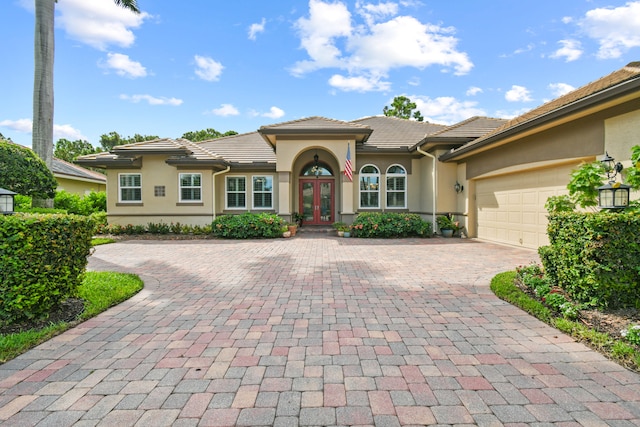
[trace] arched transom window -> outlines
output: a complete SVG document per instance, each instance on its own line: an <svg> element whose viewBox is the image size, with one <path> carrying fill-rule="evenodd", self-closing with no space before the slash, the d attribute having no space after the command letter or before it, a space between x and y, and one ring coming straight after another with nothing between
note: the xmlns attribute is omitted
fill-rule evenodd
<svg viewBox="0 0 640 427"><path fill-rule="evenodd" d="M399 165L391 165L386 172L386 204L387 208L397 209L406 208L406 200L407 174L405 169Z"/></svg>
<svg viewBox="0 0 640 427"><path fill-rule="evenodd" d="M378 168L372 165L365 165L360 169L359 176L360 198L360 208L380 208L380 173Z"/></svg>

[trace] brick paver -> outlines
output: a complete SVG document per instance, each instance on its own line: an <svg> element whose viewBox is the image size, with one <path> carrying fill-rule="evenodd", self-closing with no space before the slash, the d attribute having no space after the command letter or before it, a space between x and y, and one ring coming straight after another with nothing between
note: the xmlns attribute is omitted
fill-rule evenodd
<svg viewBox="0 0 640 427"><path fill-rule="evenodd" d="M277 426L360 425L394 426L439 424L513 425L640 425L640 376L628 371L496 297L488 289L494 274L537 260L536 252L468 240L452 239L372 240L300 235L291 239L248 241L131 241L97 247L90 259L90 269L133 272L144 278L145 288L133 298L0 366L0 425L194 426L273 425Z"/></svg>

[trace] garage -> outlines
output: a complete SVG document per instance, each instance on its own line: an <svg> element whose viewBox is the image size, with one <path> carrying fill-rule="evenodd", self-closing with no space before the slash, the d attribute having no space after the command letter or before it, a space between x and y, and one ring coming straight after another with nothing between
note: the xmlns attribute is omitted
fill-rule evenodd
<svg viewBox="0 0 640 427"><path fill-rule="evenodd" d="M481 239L535 249L548 244L548 238L546 233L547 219L547 212L544 206L548 197L556 195L567 194L566 186L568 182L571 171L576 167L575 163L519 172L484 178L476 180L477 237Z"/></svg>

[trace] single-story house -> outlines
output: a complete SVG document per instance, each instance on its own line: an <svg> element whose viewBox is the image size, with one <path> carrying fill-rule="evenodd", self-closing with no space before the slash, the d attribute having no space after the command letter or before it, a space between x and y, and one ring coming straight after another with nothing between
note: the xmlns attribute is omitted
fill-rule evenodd
<svg viewBox="0 0 640 427"><path fill-rule="evenodd" d="M52 172L57 181L58 185L57 190L64 190L70 193L74 193L83 196L93 191L96 192L106 191L107 180L105 175L94 171L89 170L80 166L57 158L53 158L52 167Z"/></svg>
<svg viewBox="0 0 640 427"><path fill-rule="evenodd" d="M262 127L254 132L195 143L182 139L160 139L115 147L109 152L82 156L77 163L107 169L108 222L123 224L146 224L150 222L209 224L217 215L247 212L273 212L290 221L296 212L303 215L305 224L328 225L336 221L351 222L359 212L377 211L418 213L431 222L439 214L452 213L466 226L467 235L497 242L533 248L547 243L545 201L549 196L565 194L571 171L581 163L595 160L606 152L628 165L632 145L640 144L640 62L634 62L612 73L511 120L477 117L449 126L382 116L368 117L347 122L321 117L311 117Z"/></svg>

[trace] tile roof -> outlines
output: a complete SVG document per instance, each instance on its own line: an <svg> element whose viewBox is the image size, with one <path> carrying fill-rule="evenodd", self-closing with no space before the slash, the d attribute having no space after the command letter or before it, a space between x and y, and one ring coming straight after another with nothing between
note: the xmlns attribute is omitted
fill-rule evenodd
<svg viewBox="0 0 640 427"><path fill-rule="evenodd" d="M504 125L508 121L505 119L475 116L453 125L427 136L428 140L443 138L477 138L495 130L495 129Z"/></svg>
<svg viewBox="0 0 640 427"><path fill-rule="evenodd" d="M273 149L262 137L257 131L249 133L230 136L204 141L197 143L200 147L216 153L227 161L233 163L276 163L276 156Z"/></svg>
<svg viewBox="0 0 640 427"><path fill-rule="evenodd" d="M113 154L120 155L160 152L163 153L174 153L178 156L183 157L187 157L199 160L208 160L221 159L221 157L202 146L185 139L180 138L176 139L166 138L152 140L117 146L113 147L111 151Z"/></svg>
<svg viewBox="0 0 640 427"><path fill-rule="evenodd" d="M295 130L307 131L311 130L316 131L326 131L349 132L358 131L356 132L369 131L370 133L370 129L367 125L362 125L352 122L348 122L317 116L313 116L311 117L260 127L259 132L267 132L272 130L280 132L281 131L297 131Z"/></svg>
<svg viewBox="0 0 640 427"><path fill-rule="evenodd" d="M72 178L79 178L106 183L106 176L100 173L89 170L82 167L65 161L57 158L53 158L52 167L52 173L59 175L64 175L68 176Z"/></svg>
<svg viewBox="0 0 640 427"><path fill-rule="evenodd" d="M393 117L381 116L371 116L352 121L351 123L370 127L373 131L371 135L363 145L363 149L399 149L412 147L427 136L446 128L446 126L425 122L421 122Z"/></svg>
<svg viewBox="0 0 640 427"><path fill-rule="evenodd" d="M443 156L443 160L454 158L457 154L467 153L473 150L476 146L481 146L494 139L499 138L501 134L514 131L519 127L551 115L579 102L584 101L597 94L632 80L637 80L640 76L640 62L631 62L624 67L566 94L544 104L508 121L501 126L447 155Z"/></svg>

